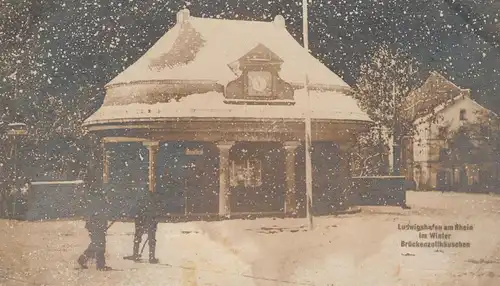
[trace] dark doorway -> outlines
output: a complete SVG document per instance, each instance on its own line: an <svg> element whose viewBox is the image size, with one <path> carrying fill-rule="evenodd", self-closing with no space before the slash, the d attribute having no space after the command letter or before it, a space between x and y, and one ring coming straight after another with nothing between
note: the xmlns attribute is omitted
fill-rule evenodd
<svg viewBox="0 0 500 286"><path fill-rule="evenodd" d="M241 213L252 212L284 212L285 176L285 155L281 143L261 142L239 142L231 149L230 158L230 174L231 212Z"/></svg>
<svg viewBox="0 0 500 286"><path fill-rule="evenodd" d="M465 167L460 167L459 172L459 186L462 187L467 186L468 184L468 176L467 171Z"/></svg>
<svg viewBox="0 0 500 286"><path fill-rule="evenodd" d="M332 209L340 198L341 191L339 188L341 180L346 176L340 173L340 161L338 145L334 142L313 142L312 147L312 154L311 158L312 162L313 200L313 212L316 214L325 213ZM306 187L305 164L305 150L303 144L296 149L296 182L298 207L299 215L306 215Z"/></svg>
<svg viewBox="0 0 500 286"><path fill-rule="evenodd" d="M449 172L445 170L438 170L436 176L436 186L438 190L444 191L449 189L450 183Z"/></svg>
<svg viewBox="0 0 500 286"><path fill-rule="evenodd" d="M213 144L201 142L163 142L158 155L157 174L157 191L164 194L165 213L169 214L185 215L194 214L214 214L218 212L218 152L216 148Z"/></svg>
<svg viewBox="0 0 500 286"><path fill-rule="evenodd" d="M186 209L186 214L214 214L218 213L218 174L217 166L213 162L217 162L215 157L201 156L193 158L187 166L184 166L184 182Z"/></svg>

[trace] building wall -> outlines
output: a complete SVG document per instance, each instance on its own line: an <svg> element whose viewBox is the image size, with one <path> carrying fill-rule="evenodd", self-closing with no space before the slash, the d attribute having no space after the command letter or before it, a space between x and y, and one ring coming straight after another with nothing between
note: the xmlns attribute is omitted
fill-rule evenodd
<svg viewBox="0 0 500 286"><path fill-rule="evenodd" d="M219 151L214 143L206 142L161 142L157 157L156 172L156 190L162 200L162 213L179 215L190 214L217 214L219 199ZM281 142L237 142L230 150L230 204L232 213L261 212L283 212L286 189L286 153ZM149 159L147 149L140 143L106 143L109 165L109 180L110 188L118 201L113 204L118 209L124 209L127 214L133 213L136 193L147 190L148 170ZM312 159L313 163L313 180L314 206L319 210L331 207L335 201L340 199L340 179L347 175L340 170L340 158L338 145L332 142L314 142ZM304 149L300 147L295 150L295 161L296 197L300 213L305 211L305 174ZM257 159L260 163L257 172L244 163L249 159ZM254 172L249 181L244 178L248 172Z"/></svg>
<svg viewBox="0 0 500 286"><path fill-rule="evenodd" d="M414 144L413 148L414 156L414 163L416 167L414 173L414 178L417 184L417 189L434 189L437 185L437 178L438 172L441 168L439 163L440 149L446 147L445 142L440 136L440 127L448 127L448 133L455 131L466 122L476 122L478 119L478 112L486 109L481 106L468 97L463 97L455 101L447 107L437 112L435 119L431 119L416 126L417 131L414 137ZM461 110L465 110L465 120L460 120L460 116Z"/></svg>
<svg viewBox="0 0 500 286"><path fill-rule="evenodd" d="M313 208L315 213L321 213L330 211L337 206L342 199L343 190L342 180L348 176L341 167L341 160L348 160L348 158L343 158L340 154L339 146L333 142L313 142L312 158L313 196ZM305 214L306 208L306 188L305 165L305 151L302 145L296 151L296 179L297 197L299 213Z"/></svg>
<svg viewBox="0 0 500 286"><path fill-rule="evenodd" d="M165 196L165 210L169 213L183 214L184 213L217 213L218 209L218 200L219 178L218 172L219 160L219 153L217 148L214 143L200 142L180 142L171 141L167 142L161 142L159 151L157 155L156 174L156 191Z"/></svg>
<svg viewBox="0 0 500 286"><path fill-rule="evenodd" d="M477 112L487 110L478 104L468 97L464 97L464 98L457 100L452 104L443 110L438 112L439 118L437 123L431 125L431 130L430 137L434 138L438 137L439 133L439 126L449 125L450 131L455 131L465 122L476 122L479 118ZM460 118L460 110L462 109L466 110L466 120L461 122Z"/></svg>
<svg viewBox="0 0 500 286"><path fill-rule="evenodd" d="M285 151L281 143L263 142L238 142L232 147L230 155L230 169L231 185L230 189L231 197L231 212L283 212L286 188L285 177Z"/></svg>

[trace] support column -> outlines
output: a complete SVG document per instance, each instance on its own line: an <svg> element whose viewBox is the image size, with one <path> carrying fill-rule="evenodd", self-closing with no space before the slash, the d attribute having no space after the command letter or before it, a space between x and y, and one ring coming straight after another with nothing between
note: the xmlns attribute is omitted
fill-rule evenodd
<svg viewBox="0 0 500 286"><path fill-rule="evenodd" d="M157 161L156 159L159 148L159 142L155 141L151 142L145 142L142 144L148 148L149 159L148 170L148 181L149 191L151 192L155 192L156 186L156 165Z"/></svg>
<svg viewBox="0 0 500 286"><path fill-rule="evenodd" d="M296 187L295 174L295 168L296 150L300 143L298 142L285 142L284 147L286 151L286 159L285 163L286 167L286 183L285 204L284 208L285 214L294 215L297 213Z"/></svg>
<svg viewBox="0 0 500 286"><path fill-rule="evenodd" d="M105 143L103 142L101 142L101 146L103 165L103 170L102 179L104 184L108 183L109 181L109 157L107 149L106 151Z"/></svg>
<svg viewBox="0 0 500 286"><path fill-rule="evenodd" d="M341 145L340 148L340 155L341 159L340 164L340 169L343 175L347 176L345 177L350 177L351 175L351 156L350 152L352 151L350 145Z"/></svg>
<svg viewBox="0 0 500 286"><path fill-rule="evenodd" d="M338 181L340 190L338 203L341 205L337 206L341 209L345 209L353 205L357 205L357 195L351 185L351 150L352 145L348 144L342 144L340 147L340 161L339 172L340 172Z"/></svg>
<svg viewBox="0 0 500 286"><path fill-rule="evenodd" d="M219 215L223 217L230 217L230 196L229 192L230 188L229 158L230 149L234 144L234 142L218 142L217 146L219 150Z"/></svg>

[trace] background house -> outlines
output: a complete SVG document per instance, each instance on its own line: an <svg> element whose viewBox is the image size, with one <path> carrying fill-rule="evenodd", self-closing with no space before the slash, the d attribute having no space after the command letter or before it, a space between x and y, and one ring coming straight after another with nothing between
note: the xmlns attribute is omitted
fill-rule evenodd
<svg viewBox="0 0 500 286"><path fill-rule="evenodd" d="M473 186L486 186L498 180L498 164L496 159L497 147L491 145L496 138L496 129L494 123L496 118L495 114L471 98L470 90L460 88L436 72L431 72L429 77L420 88L416 89L408 99L405 109L408 116L415 118L414 125L414 135L404 139L402 157L403 167L403 174L415 181L418 189L452 189L457 190L463 188L469 189Z"/></svg>

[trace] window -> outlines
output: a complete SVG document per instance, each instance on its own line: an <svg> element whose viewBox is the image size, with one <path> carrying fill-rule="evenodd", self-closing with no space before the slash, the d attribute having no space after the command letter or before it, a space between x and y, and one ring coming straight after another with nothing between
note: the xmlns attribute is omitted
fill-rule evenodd
<svg viewBox="0 0 500 286"><path fill-rule="evenodd" d="M461 109L460 112L460 121L464 121L467 120L466 117L466 109Z"/></svg>
<svg viewBox="0 0 500 286"><path fill-rule="evenodd" d="M481 127L480 125L480 132L481 136L486 137L488 137L490 132L488 131L490 131L488 126L486 126L482 125Z"/></svg>
<svg viewBox="0 0 500 286"><path fill-rule="evenodd" d="M448 127L446 126L440 126L438 130L438 134L439 138L446 138L448 133Z"/></svg>
<svg viewBox="0 0 500 286"><path fill-rule="evenodd" d="M446 148L440 148L439 153L439 160L442 161L446 161L448 158L449 154L449 150Z"/></svg>
<svg viewBox="0 0 500 286"><path fill-rule="evenodd" d="M143 184L147 182L148 178L148 150L140 143L108 143L106 146L106 152L108 163L108 182L114 184L120 184L124 185L133 184Z"/></svg>
<svg viewBox="0 0 500 286"><path fill-rule="evenodd" d="M262 170L261 161L256 158L251 158L238 162L232 161L231 176L231 186L234 187L241 185L243 185L246 187L257 187L262 185Z"/></svg>

